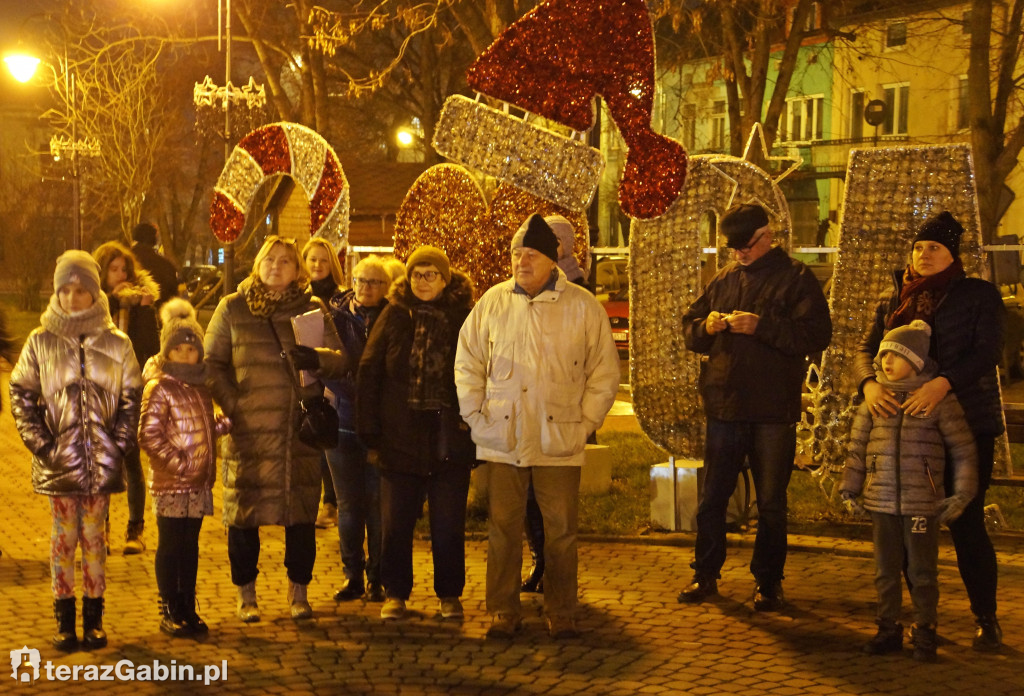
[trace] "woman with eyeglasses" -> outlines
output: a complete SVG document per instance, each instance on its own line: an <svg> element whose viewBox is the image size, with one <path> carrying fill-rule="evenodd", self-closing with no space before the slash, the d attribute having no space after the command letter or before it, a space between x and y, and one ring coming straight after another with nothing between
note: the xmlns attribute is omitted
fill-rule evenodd
<svg viewBox="0 0 1024 696"><path fill-rule="evenodd" d="M392 286L387 304L373 328L360 361L356 393L356 424L358 435L380 468L382 529L381 576L386 596L381 619L402 619L413 584L413 532L425 498L428 504L434 575L434 591L440 602L440 618L461 619L463 611L460 599L465 583L465 516L471 468L476 453L468 428L460 416L454 381L454 360L459 332L473 304L473 288L468 276L450 268L448 257L440 249L422 245L407 258L406 275Z"/></svg>
<svg viewBox="0 0 1024 696"><path fill-rule="evenodd" d="M324 385L320 381L297 387L298 370L308 370L321 379L340 379L350 366L324 304L312 295L308 271L294 240L273 235L267 238L255 258L251 275L239 284L238 291L221 300L210 321L204 342L209 384L214 397L234 425L223 446L224 521L228 528L228 550L232 581L238 588L238 616L246 624L260 620L255 588L260 550L260 526L284 526L285 546L284 562L289 580L287 599L293 619L309 619L313 613L306 596L316 556L315 526L321 491L320 452L299 441L300 400L324 394ZM324 347L313 348L297 345L291 319L313 311L323 312Z"/></svg>
<svg viewBox="0 0 1024 696"><path fill-rule="evenodd" d="M344 281L344 275L339 262L337 253L329 241L321 237L311 237L302 249L302 255L310 275L310 284L313 296L319 298L326 304L330 303ZM326 456L321 456L321 471L323 486L323 497L321 509L316 521L316 527L325 529L337 524L338 512L335 487Z"/></svg>
<svg viewBox="0 0 1024 696"><path fill-rule="evenodd" d="M342 344L353 362L353 369L339 381L327 385L334 393L334 404L339 414L339 446L325 453L337 500L337 522L341 557L345 579L333 597L337 602L360 599L365 593L370 602L384 602L384 593L380 575L381 539L380 472L367 461L367 451L356 435L355 418L356 382L355 367L362 354L371 330L387 303L386 296L391 280L381 259L372 255L359 262L353 270L353 286L351 290L337 292L330 300L329 307Z"/></svg>

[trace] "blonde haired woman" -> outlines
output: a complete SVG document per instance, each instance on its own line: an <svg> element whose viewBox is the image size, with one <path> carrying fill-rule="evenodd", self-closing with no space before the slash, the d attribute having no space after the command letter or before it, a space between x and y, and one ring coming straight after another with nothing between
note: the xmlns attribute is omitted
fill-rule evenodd
<svg viewBox="0 0 1024 696"><path fill-rule="evenodd" d="M316 551L314 526L321 492L320 452L302 443L296 436L301 415L299 400L324 394L320 381L299 389L292 384L297 370L311 370L320 378L339 378L346 370L348 364L333 324L322 303L311 295L308 271L294 240L271 235L257 254L251 275L240 283L238 291L221 300L209 324L204 344L212 394L234 425L224 444L224 520L228 527L228 550L233 584L239 587L238 615L246 623L260 620L255 588L260 548L259 528L268 524L285 527L285 564L289 580L288 599L293 619L311 618L313 612L307 600L307 585L311 580ZM290 319L317 309L323 313L325 348L297 346Z"/></svg>

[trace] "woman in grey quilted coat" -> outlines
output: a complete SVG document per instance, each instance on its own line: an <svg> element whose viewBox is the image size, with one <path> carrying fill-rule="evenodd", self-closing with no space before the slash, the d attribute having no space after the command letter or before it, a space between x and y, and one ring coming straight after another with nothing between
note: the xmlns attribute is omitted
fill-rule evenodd
<svg viewBox="0 0 1024 696"><path fill-rule="evenodd" d="M223 440L224 521L228 528L228 549L233 583L239 588L238 615L246 623L260 620L255 588L260 547L259 527L269 525L285 527L285 564L289 580L288 600L293 618L301 619L313 616L305 595L315 561L315 526L321 490L320 453L297 438L302 414L299 400L323 395L324 386L319 380L298 389L293 384L294 371L309 370L321 378L339 378L347 371L347 361L333 323L321 302L312 296L305 264L294 240L270 235L258 253L250 276L239 284L238 291L222 299L209 323L204 345L212 395L233 423L232 433ZM324 347L311 348L296 344L291 319L316 310L323 314Z"/></svg>

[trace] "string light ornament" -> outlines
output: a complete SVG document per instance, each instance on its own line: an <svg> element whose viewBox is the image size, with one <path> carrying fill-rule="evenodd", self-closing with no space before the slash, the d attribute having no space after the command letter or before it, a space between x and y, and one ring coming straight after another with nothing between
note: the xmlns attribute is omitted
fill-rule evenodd
<svg viewBox="0 0 1024 696"><path fill-rule="evenodd" d="M893 289L891 272L907 267L914 237L921 224L930 216L948 209L965 228L959 254L969 275L985 277L987 270L980 244L980 223L973 165L969 147L962 145L852 150L848 164L846 189L840 228L839 256L833 274L830 306L833 323L833 340L823 356L820 372L810 374L812 407L798 425L798 451L803 458L812 462L823 479L839 473L845 462L850 425L860 400L854 367L859 344L870 325L881 297L889 296ZM1008 474L1010 467L1008 444L1004 435L998 448L995 471Z"/></svg>
<svg viewBox="0 0 1024 696"><path fill-rule="evenodd" d="M546 0L510 26L478 58L466 73L470 88L581 132L591 128L594 118L594 96L602 96L629 150L618 189L621 209L631 217L641 219L658 217L671 206L684 185L687 155L680 143L655 132L651 126L655 82L654 41L650 14L643 0ZM462 146L461 150L478 150L475 159L485 156L490 144L484 137ZM557 152L557 157L568 159L569 153ZM545 157L540 149L531 160ZM535 145L526 141L519 151Z"/></svg>
<svg viewBox="0 0 1024 696"><path fill-rule="evenodd" d="M245 136L233 150L214 188L210 222L214 235L221 241L227 243L235 241L241 233L256 194L262 184L273 175L289 174L306 194L310 210L310 235L324 237L337 248L342 248L347 242L349 222L349 186L337 156L329 144L318 133L300 124L281 122L259 128Z"/></svg>
<svg viewBox="0 0 1024 696"><path fill-rule="evenodd" d="M494 285L509 278L511 274L509 247L515 232L530 214L562 215L572 223L576 231L574 254L585 268L589 246L587 221L584 214L568 210L513 186L499 183L489 204L483 189L470 171L460 165L442 164L433 166L420 175L407 193L396 215L394 234L395 256L403 260L417 247L427 244L443 249L449 257L452 266L465 272L473 281L477 297Z"/></svg>
<svg viewBox="0 0 1024 696"><path fill-rule="evenodd" d="M433 145L439 155L529 192L569 210L584 211L588 207L599 184L605 163L600 151L576 140L533 125L460 95L454 95L446 100L436 127Z"/></svg>
<svg viewBox="0 0 1024 696"><path fill-rule="evenodd" d="M652 220L633 220L631 226L629 263L630 297L630 379L634 410L642 430L653 442L675 456L703 460L705 419L699 390L700 356L686 348L682 334L682 317L703 291L703 255L710 216L720 217L735 203L758 203L767 210L779 245L788 248L790 221L788 205L778 184L795 166L774 177L746 159L717 155L692 156L686 186L666 213ZM721 266L732 257L722 240L718 245ZM750 139L745 154L750 154Z"/></svg>

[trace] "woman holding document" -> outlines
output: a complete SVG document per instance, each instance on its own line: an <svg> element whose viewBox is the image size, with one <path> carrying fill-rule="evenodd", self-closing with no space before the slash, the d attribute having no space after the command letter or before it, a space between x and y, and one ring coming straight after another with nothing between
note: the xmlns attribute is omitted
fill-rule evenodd
<svg viewBox="0 0 1024 696"><path fill-rule="evenodd" d="M212 395L235 425L223 448L224 521L228 528L228 549L232 581L239 589L238 616L246 623L260 620L255 587L260 549L259 526L276 525L285 527L285 565L288 577L288 600L293 618L302 619L313 616L306 594L315 559L315 526L321 490L320 452L302 443L296 435L301 413L299 400L324 394L321 378L338 378L347 370L347 360L333 324L321 302L312 296L308 272L294 240L270 235L256 256L251 275L240 283L238 291L221 300L209 324L204 345ZM323 325L321 331L310 330L311 324Z"/></svg>

